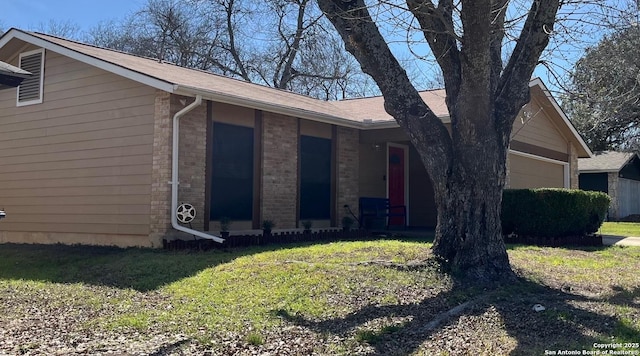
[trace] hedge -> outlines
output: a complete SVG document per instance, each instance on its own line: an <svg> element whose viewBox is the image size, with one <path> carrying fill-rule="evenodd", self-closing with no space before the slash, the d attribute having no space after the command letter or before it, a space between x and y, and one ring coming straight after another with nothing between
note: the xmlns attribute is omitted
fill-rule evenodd
<svg viewBox="0 0 640 356"><path fill-rule="evenodd" d="M610 201L610 197L606 193L589 191L549 188L539 189L508 189L503 192L502 213L502 227L504 235L515 234L522 236L533 236L556 237L582 235L595 233L600 227L606 216Z"/></svg>

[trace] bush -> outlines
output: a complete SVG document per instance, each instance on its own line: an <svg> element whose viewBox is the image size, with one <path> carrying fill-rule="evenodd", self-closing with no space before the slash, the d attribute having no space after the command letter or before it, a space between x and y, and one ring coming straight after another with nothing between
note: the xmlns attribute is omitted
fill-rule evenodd
<svg viewBox="0 0 640 356"><path fill-rule="evenodd" d="M523 189L505 190L503 194L502 211L502 223L503 233L508 235L514 233L521 236L534 236L555 237L590 234L595 233L599 228L606 216L610 201L610 197L606 193L587 191L562 189L542 188L540 189Z"/></svg>

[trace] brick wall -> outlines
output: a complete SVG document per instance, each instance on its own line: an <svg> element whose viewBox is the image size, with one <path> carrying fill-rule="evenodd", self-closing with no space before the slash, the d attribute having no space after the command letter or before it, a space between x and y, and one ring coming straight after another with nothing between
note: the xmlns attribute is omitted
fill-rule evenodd
<svg viewBox="0 0 640 356"><path fill-rule="evenodd" d="M156 243L160 243L162 239L171 228L170 216L171 194L171 187L168 183L171 179L171 145L172 119L170 113L170 94L163 91L158 90L155 97L153 154L152 169L151 214L150 212L150 239Z"/></svg>
<svg viewBox="0 0 640 356"><path fill-rule="evenodd" d="M510 177L510 154L511 153L507 152L505 166L505 189L509 189L510 187L511 180Z"/></svg>
<svg viewBox="0 0 640 356"><path fill-rule="evenodd" d="M162 238L179 234L172 229L170 220L171 206L171 186L172 136L173 115L195 99L176 96L162 91L157 91L155 102L155 112L152 175L151 210L150 223L150 237L154 245L159 245ZM197 217L192 223L193 229L202 230L204 226L204 207L206 152L206 102L180 119L180 147L178 204L185 202L193 204L197 211ZM184 105L179 100L186 100Z"/></svg>
<svg viewBox="0 0 640 356"><path fill-rule="evenodd" d="M578 157L577 150L573 143L569 143L568 146L569 155L570 183L570 189L579 189L579 178Z"/></svg>
<svg viewBox="0 0 640 356"><path fill-rule="evenodd" d="M182 203L188 203L194 206L197 213L196 217L191 223L193 229L202 231L204 228L204 222L207 218L204 211L205 201L206 167L206 143L207 139L206 134L206 101L203 100L202 104L183 116L180 120L180 133L179 142L180 146L179 155L179 175L178 206ZM181 109L193 102L194 98L189 98L173 95L171 102L171 117ZM184 105L181 100L186 103Z"/></svg>
<svg viewBox="0 0 640 356"><path fill-rule="evenodd" d="M261 214L263 219L275 221L277 228L296 228L296 220L298 149L298 120L294 118L276 114L265 112L263 118L263 136L262 189Z"/></svg>
<svg viewBox="0 0 640 356"><path fill-rule="evenodd" d="M340 227L342 217L348 215L343 205L348 205L355 214L358 214L359 185L359 134L357 129L337 127L337 157L338 161L337 168L337 221Z"/></svg>
<svg viewBox="0 0 640 356"><path fill-rule="evenodd" d="M612 219L617 219L621 218L619 211L618 194L618 187L619 179L618 172L609 172L608 175L608 195L610 196L611 200L609 208L609 217Z"/></svg>

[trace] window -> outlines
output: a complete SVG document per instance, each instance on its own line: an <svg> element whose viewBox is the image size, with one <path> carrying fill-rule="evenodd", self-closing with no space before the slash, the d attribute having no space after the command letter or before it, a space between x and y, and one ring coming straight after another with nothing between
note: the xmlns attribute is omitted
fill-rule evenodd
<svg viewBox="0 0 640 356"><path fill-rule="evenodd" d="M330 219L331 191L331 140L329 139L307 136L301 136L300 141L301 164L300 183L300 219Z"/></svg>
<svg viewBox="0 0 640 356"><path fill-rule="evenodd" d="M17 89L17 106L28 105L42 103L43 99L44 49L39 49L37 50L21 53L19 57L19 67L33 74L31 77L25 79Z"/></svg>
<svg viewBox="0 0 640 356"><path fill-rule="evenodd" d="M227 217L233 220L251 220L253 211L253 176L254 154L253 128L239 126L214 122L213 127L212 168L210 220L218 220L222 217Z"/></svg>

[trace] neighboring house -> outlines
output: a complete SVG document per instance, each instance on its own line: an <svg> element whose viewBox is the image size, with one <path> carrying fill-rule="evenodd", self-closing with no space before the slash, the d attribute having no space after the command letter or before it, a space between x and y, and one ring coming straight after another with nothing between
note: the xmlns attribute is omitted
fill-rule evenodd
<svg viewBox="0 0 640 356"><path fill-rule="evenodd" d="M26 79L33 75L29 72L4 62L0 61L0 90L10 88L14 88L19 86Z"/></svg>
<svg viewBox="0 0 640 356"><path fill-rule="evenodd" d="M616 220L624 218L630 215L640 214L640 158L636 153L630 152L626 152L605 151L596 153L590 158L579 158L579 188L583 190L598 191L605 192L611 197L611 201L609 211L609 219Z"/></svg>
<svg viewBox="0 0 640 356"><path fill-rule="evenodd" d="M302 220L314 220L314 227L338 226L347 204L356 213L359 197L387 197L408 207L408 226L435 226L435 206L430 180L407 136L384 110L382 97L329 102L132 55L41 34L12 29L0 38L0 59L23 69L27 63L36 75L28 89L0 90L0 205L8 214L0 226L0 242L72 243L159 246L162 238L177 234L171 223L172 203L192 203L198 214L192 224L194 230L217 232L219 219L225 215L233 221L233 230L258 229L263 219L275 220L278 228L297 228ZM578 187L577 158L592 155L539 78L530 83L532 99L515 121L508 161L508 187ZM442 89L420 94L446 124L450 126ZM174 163L179 170L179 185L171 184ZM179 135L178 146L174 146L173 132ZM171 128L176 123L180 134Z"/></svg>

